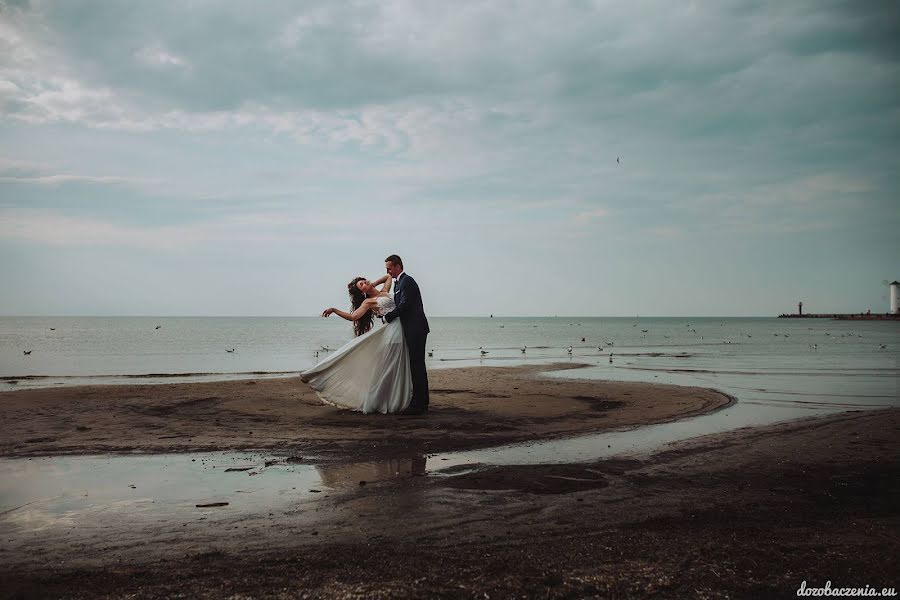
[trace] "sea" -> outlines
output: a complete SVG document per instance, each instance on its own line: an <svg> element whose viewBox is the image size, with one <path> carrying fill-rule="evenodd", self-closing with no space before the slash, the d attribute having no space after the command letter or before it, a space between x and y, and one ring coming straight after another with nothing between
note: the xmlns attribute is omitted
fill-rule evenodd
<svg viewBox="0 0 900 600"><path fill-rule="evenodd" d="M556 376L629 381L644 381L718 388L744 402L803 409L897 406L900 395L900 322L809 319L691 317L680 318L524 317L432 317L430 321L428 369L569 362L589 365L584 369L561 372ZM303 317L0 317L0 390L92 384L161 383L292 376L320 361L353 337L350 324L338 318Z"/></svg>

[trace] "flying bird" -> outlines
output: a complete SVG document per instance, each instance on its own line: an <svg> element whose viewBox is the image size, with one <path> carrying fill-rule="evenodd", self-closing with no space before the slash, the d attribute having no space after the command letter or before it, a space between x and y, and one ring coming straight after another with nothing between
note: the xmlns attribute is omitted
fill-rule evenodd
<svg viewBox="0 0 900 600"><path fill-rule="evenodd" d="M28 351L23 351L23 355L31 355L32 351L30 350Z"/></svg>

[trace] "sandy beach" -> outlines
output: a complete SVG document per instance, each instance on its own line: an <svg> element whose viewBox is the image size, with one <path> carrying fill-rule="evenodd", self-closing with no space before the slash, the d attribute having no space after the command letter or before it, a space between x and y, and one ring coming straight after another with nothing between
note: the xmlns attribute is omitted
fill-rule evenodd
<svg viewBox="0 0 900 600"><path fill-rule="evenodd" d="M858 411L697 438L666 447L655 454L559 465L471 466L437 476L424 476L414 459L386 463L400 476L382 482L360 460L493 446L518 441L553 438L677 419L727 407L734 399L712 390L659 385L548 379L536 367L453 369L431 373L432 411L425 417L362 416L324 406L296 379L151 386L115 386L21 391L0 396L3 456L21 458L118 452L165 453L213 450L266 450L282 456L315 455L326 490L312 499L247 515L226 507L198 509L164 519L135 519L113 512L95 527L77 523L24 533L6 530L0 556L0 587L3 597L154 597L389 598L412 597L478 598L687 597L726 598L795 597L798 586L897 586L900 517L900 410Z"/></svg>
<svg viewBox="0 0 900 600"><path fill-rule="evenodd" d="M579 368L575 363L547 367L474 368L433 371L430 376L431 410L425 418L375 414L365 415L324 405L310 388L297 378L266 379L204 383L46 388L0 394L0 456L12 457L115 452L149 453L236 450L272 450L306 452L342 460L477 448L674 420L722 408L733 400L728 396L708 389L645 384L559 380L538 376L543 371Z"/></svg>

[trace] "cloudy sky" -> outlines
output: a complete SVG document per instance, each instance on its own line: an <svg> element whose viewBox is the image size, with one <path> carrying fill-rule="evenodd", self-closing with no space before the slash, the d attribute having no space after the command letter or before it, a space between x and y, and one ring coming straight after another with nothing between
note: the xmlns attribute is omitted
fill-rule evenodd
<svg viewBox="0 0 900 600"><path fill-rule="evenodd" d="M0 0L0 315L314 315L326 306L347 304L345 283L356 274L379 276L385 255L397 252L420 283L430 315L770 315L792 310L799 299L809 311L887 311L885 281L900 278L900 6L893 1L689 2L423 1L323 2Z"/></svg>

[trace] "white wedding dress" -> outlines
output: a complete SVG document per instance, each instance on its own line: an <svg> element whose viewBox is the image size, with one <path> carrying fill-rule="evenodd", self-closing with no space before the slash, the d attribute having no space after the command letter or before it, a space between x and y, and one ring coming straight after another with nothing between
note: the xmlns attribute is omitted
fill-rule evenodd
<svg viewBox="0 0 900 600"><path fill-rule="evenodd" d="M323 401L330 404L366 413L398 413L408 407L412 397L412 384L407 347L400 319L395 319L390 323L373 329L347 343L333 354L310 369L301 373L301 379L312 387ZM378 296L375 314L382 316L395 309L395 302L391 296Z"/></svg>

